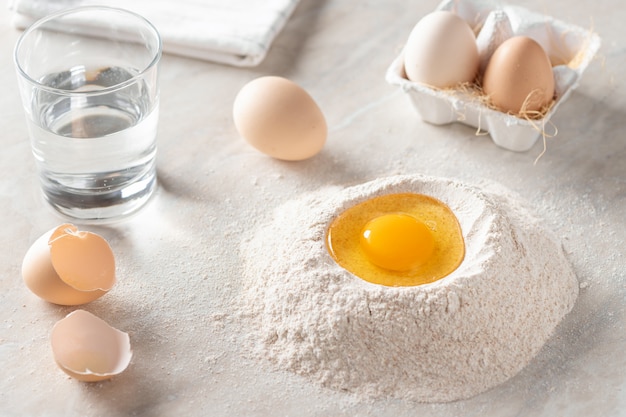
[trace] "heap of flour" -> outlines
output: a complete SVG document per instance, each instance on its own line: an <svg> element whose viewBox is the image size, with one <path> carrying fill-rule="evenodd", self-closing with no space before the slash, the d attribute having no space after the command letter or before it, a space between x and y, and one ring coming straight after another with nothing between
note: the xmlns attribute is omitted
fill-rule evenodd
<svg viewBox="0 0 626 417"><path fill-rule="evenodd" d="M451 180L417 176L395 176L348 188L332 187L290 202L276 210L273 221L262 227L242 243L241 254L244 264L244 287L242 311L246 311L251 331L250 337L256 353L281 369L292 371L330 388L348 391L371 398L393 397L425 402L453 401L476 395L514 376L530 361L550 336L557 324L572 308L578 293L577 280L558 242L520 202L499 186L493 185L478 188ZM400 192L412 192L430 195L446 203L458 217L466 244L466 256L459 268L439 282L414 287L385 287L365 282L337 265L329 255L324 244L329 223L347 208L374 196Z"/></svg>

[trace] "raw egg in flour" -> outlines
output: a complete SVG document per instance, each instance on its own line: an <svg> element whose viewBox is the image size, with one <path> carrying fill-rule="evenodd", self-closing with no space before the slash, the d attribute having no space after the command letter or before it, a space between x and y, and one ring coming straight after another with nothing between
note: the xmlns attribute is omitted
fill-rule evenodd
<svg viewBox="0 0 626 417"><path fill-rule="evenodd" d="M413 193L401 193L384 195L367 200L348 209L339 215L329 226L327 237L327 247L330 254L339 265L365 281L386 286L414 286L433 282L451 274L461 263L465 254L465 245L460 226L455 215L443 202L425 195Z"/></svg>

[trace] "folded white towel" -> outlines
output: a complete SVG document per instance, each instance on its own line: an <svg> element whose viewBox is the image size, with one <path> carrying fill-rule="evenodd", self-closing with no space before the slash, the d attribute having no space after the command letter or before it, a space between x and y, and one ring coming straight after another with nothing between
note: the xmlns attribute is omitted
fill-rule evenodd
<svg viewBox="0 0 626 417"><path fill-rule="evenodd" d="M13 25L23 29L36 20L58 10L73 7L96 4L128 9L145 17L155 25L161 34L164 52L238 66L255 66L264 59L275 37L282 28L300 0L114 0L9 0L8 7L13 13Z"/></svg>

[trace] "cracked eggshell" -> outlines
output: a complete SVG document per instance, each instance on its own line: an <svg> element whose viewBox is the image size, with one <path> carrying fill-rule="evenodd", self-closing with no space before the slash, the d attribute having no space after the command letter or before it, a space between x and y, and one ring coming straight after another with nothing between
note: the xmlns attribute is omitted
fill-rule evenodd
<svg viewBox="0 0 626 417"><path fill-rule="evenodd" d="M95 233L80 231L72 224L64 224L49 231L34 242L25 255L22 265L22 276L25 283L32 292L48 302L61 305L78 305L90 302L100 297L110 290L115 283L115 262L113 252L105 239Z"/></svg>
<svg viewBox="0 0 626 417"><path fill-rule="evenodd" d="M59 367L68 375L81 381L92 382L108 379L123 372L128 366L132 357L129 335L111 326L103 320L84 310L76 310L54 325L51 335L51 345L54 358Z"/></svg>

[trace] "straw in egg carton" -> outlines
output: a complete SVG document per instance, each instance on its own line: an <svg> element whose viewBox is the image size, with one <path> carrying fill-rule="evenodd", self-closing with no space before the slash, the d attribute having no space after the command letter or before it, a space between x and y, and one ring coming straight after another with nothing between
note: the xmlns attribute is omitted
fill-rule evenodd
<svg viewBox="0 0 626 417"><path fill-rule="evenodd" d="M404 49L396 58L387 70L386 79L390 84L399 86L407 93L417 112L424 121L438 125L459 122L475 127L480 131L487 131L497 146L514 151L525 151L531 148L540 136L545 138L556 134L556 128L550 124L550 120L558 108L578 85L583 73L600 47L600 38L596 33L517 6L504 5L490 0L444 0L436 10L451 11L466 21L476 34L476 43L479 55L478 80L482 76L492 55L503 42L515 36L525 36L534 40L543 48L550 60L554 79L555 99L539 117L522 117L501 111L493 107L475 84L466 88L438 88L411 81L406 76L404 65Z"/></svg>

